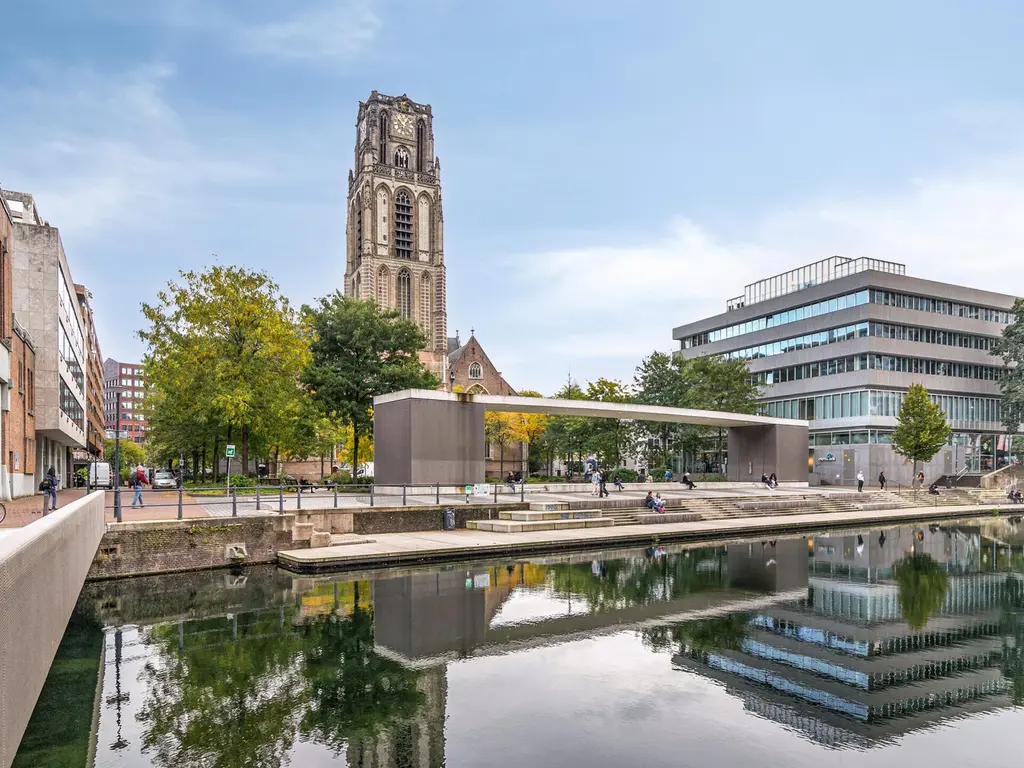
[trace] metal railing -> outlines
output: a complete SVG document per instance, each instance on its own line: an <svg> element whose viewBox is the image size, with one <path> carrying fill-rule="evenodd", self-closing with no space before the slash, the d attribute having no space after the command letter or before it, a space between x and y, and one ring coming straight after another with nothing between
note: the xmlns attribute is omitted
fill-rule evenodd
<svg viewBox="0 0 1024 768"><path fill-rule="evenodd" d="M187 507L200 507L219 516L226 516L229 507L231 517L250 512L277 512L362 507L417 506L461 502L466 504L475 503L525 502L525 484L488 483L462 487L446 486L439 484L380 485L298 483L292 484L221 487L183 487L168 489L144 488L138 491L132 488L122 488L114 496L112 507L117 522L122 522L125 509L155 509L175 508L177 520L183 519ZM128 500L134 501L138 492L138 506Z"/></svg>

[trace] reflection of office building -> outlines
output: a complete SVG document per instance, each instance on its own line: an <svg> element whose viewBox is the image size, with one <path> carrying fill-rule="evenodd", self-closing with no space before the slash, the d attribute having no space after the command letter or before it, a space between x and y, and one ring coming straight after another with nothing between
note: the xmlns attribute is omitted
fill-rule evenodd
<svg viewBox="0 0 1024 768"><path fill-rule="evenodd" d="M807 586L808 575L807 562L807 545L805 539L780 539L776 540L732 545L727 546L729 585L734 588L781 592Z"/></svg>
<svg viewBox="0 0 1024 768"><path fill-rule="evenodd" d="M852 483L860 469L873 479L884 468L891 482L908 482L912 471L889 447L901 400L912 383L922 383L945 412L955 431L953 443L922 469L928 477L954 472L958 466L974 472L987 472L1008 462L1008 437L1001 422L999 382L1003 365L989 353L1012 318L1013 296L906 276L903 264L871 259L834 257L746 285L744 295L728 301L725 313L687 323L672 330L686 359L712 354L747 360L762 387L762 409L769 415L810 420L813 472L828 480Z"/></svg>
<svg viewBox="0 0 1024 768"><path fill-rule="evenodd" d="M958 714L1004 706L1011 684L1001 671L1003 641L1000 635L1000 619L1007 574L978 572L981 537L952 531L917 531L889 530L883 546L873 533L875 549L869 550L867 537L820 537L812 542L808 598L800 603L771 607L753 614L738 650L683 647L674 660L677 666L724 682L749 710L802 731L816 741L832 746L864 745L928 725L954 711ZM906 553L897 543L913 541L947 569L949 586L940 604L921 629L911 628L901 615L898 585L890 580L893 567Z"/></svg>

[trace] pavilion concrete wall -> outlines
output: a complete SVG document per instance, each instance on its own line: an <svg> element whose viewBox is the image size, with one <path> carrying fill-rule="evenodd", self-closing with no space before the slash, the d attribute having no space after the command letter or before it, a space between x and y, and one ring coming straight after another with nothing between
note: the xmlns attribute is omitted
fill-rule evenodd
<svg viewBox="0 0 1024 768"><path fill-rule="evenodd" d="M728 429L728 480L739 482L758 482L763 474L770 475L775 472L778 482L807 482L809 473L808 462L808 428L804 426L772 425L732 427Z"/></svg>
<svg viewBox="0 0 1024 768"><path fill-rule="evenodd" d="M484 405L468 401L404 399L391 402L376 403L374 409L374 482L383 485L425 484L460 485L485 482L485 455Z"/></svg>
<svg viewBox="0 0 1024 768"><path fill-rule="evenodd" d="M0 768L8 768L13 760L104 532L104 493L99 491L72 502L53 513L22 528L4 533L0 539Z"/></svg>

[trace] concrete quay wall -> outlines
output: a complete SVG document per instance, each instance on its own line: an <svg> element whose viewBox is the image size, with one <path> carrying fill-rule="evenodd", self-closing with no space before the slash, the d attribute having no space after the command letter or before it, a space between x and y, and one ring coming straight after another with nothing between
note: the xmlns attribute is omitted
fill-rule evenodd
<svg viewBox="0 0 1024 768"><path fill-rule="evenodd" d="M6 768L11 765L63 635L104 532L104 494L95 491L24 527L6 532L0 540L0 694L0 766Z"/></svg>

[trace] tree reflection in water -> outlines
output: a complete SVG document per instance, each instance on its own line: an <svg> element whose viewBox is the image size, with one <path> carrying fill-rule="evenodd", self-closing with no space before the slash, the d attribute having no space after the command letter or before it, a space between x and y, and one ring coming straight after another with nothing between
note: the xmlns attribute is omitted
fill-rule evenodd
<svg viewBox="0 0 1024 768"><path fill-rule="evenodd" d="M902 560L894 566L893 574L898 586L898 601L904 617L910 626L915 629L923 628L932 614L941 608L949 587L949 575L944 567L927 554L915 554Z"/></svg>
<svg viewBox="0 0 1024 768"><path fill-rule="evenodd" d="M591 612L595 613L676 599L692 593L727 587L727 575L723 560L725 556L722 548L704 548L679 553L601 561L594 563L563 563L549 566L552 587L557 594L584 598Z"/></svg>
<svg viewBox="0 0 1024 768"><path fill-rule="evenodd" d="M149 640L158 647L158 660L147 664L142 678L148 683L147 697L137 717L143 727L142 743L155 765L182 768L197 766L207 768L277 767L283 764L297 736L322 743L339 752L350 739L366 739L395 721L414 716L424 697L416 686L418 674L374 653L373 613L357 604L351 615L342 618L332 615L312 618L292 627L293 609L254 616L234 637L220 638L226 624L222 618L188 623L195 647L181 648L177 625L153 627Z"/></svg>

